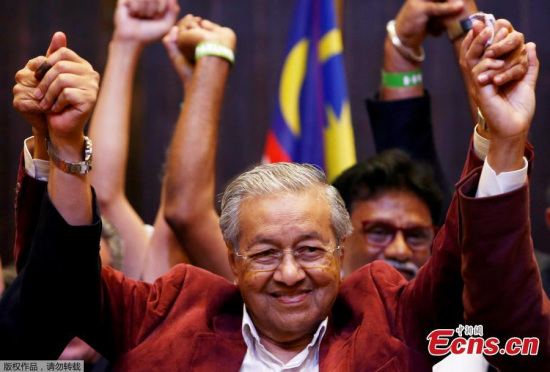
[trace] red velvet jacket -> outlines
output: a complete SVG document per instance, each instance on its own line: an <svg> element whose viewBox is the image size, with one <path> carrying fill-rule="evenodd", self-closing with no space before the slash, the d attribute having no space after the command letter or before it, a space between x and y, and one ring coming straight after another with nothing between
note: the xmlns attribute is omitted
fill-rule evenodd
<svg viewBox="0 0 550 372"><path fill-rule="evenodd" d="M480 168L471 171L480 161L470 154L463 179L459 183L444 226L435 240L432 257L409 284L394 270L381 261L367 265L342 282L338 297L331 311L329 326L320 348L320 370L326 371L429 371L434 360L428 355L426 337L435 328L454 328L463 323L462 312L468 324L484 325L484 337L496 336L503 342L511 337L540 337L540 357L487 358L502 370L550 370L549 351L550 309L542 288L530 241L527 186L506 194L482 199L474 199ZM238 371L247 349L241 334L242 300L236 287L224 279L190 265L178 265L152 285L124 278L122 274L108 267L98 270L98 213L93 226L75 227L67 226L48 199L44 197L42 210L28 262L0 308L0 329L16 329L13 340L4 350L25 350L4 354L32 358L51 358L51 353L59 352L65 342L75 335L87 340L107 357L116 359L116 365L120 370L145 371L155 370L210 371L217 369ZM25 215L32 201L26 194L18 203L19 221L27 221ZM62 303L47 301L63 292ZM19 183L23 191L27 177L23 176ZM24 237L17 241L26 247Z"/></svg>

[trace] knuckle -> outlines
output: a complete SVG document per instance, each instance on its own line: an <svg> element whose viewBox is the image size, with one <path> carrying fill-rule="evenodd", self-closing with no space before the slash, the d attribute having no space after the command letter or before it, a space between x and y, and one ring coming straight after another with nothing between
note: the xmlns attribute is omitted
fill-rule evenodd
<svg viewBox="0 0 550 372"><path fill-rule="evenodd" d="M21 108L21 101L15 97L13 101L13 107L17 110L19 111Z"/></svg>
<svg viewBox="0 0 550 372"><path fill-rule="evenodd" d="M99 86L100 79L101 77L99 73L97 71L93 70L91 74L92 80L94 82L94 86Z"/></svg>
<svg viewBox="0 0 550 372"><path fill-rule="evenodd" d="M66 56L69 50L67 47L62 47L58 49L59 54L62 56Z"/></svg>
<svg viewBox="0 0 550 372"><path fill-rule="evenodd" d="M64 73L60 73L52 84L52 85L65 87L66 86L67 86L70 80L68 74Z"/></svg>
<svg viewBox="0 0 550 372"><path fill-rule="evenodd" d="M65 60L60 60L62 61L58 61L52 68L53 69L58 73L60 73L66 71L67 71L68 68L70 64L71 63Z"/></svg>
<svg viewBox="0 0 550 372"><path fill-rule="evenodd" d="M17 82L21 81L25 74L24 70L19 70L15 75L15 81Z"/></svg>

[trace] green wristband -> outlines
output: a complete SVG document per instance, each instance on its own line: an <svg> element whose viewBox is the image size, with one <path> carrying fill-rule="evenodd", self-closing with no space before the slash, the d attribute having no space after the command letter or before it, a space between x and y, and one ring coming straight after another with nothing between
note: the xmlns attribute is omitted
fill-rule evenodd
<svg viewBox="0 0 550 372"><path fill-rule="evenodd" d="M399 73L392 73L382 70L382 84L387 87L393 88L397 88L410 87L417 86L422 84L422 75L421 70Z"/></svg>
<svg viewBox="0 0 550 372"><path fill-rule="evenodd" d="M196 46L195 53L195 61L204 56L215 56L226 59L228 61L232 64L234 64L234 59L235 59L233 50L222 44L216 42L208 41L203 41Z"/></svg>

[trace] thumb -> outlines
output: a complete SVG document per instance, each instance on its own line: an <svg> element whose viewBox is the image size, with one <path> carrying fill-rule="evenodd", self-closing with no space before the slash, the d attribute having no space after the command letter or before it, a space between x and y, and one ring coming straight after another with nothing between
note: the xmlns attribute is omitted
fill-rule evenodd
<svg viewBox="0 0 550 372"><path fill-rule="evenodd" d="M53 36L47 51L46 53L46 57L47 57L59 49L67 46L67 42L66 35L62 32L56 32Z"/></svg>
<svg viewBox="0 0 550 372"><path fill-rule="evenodd" d="M538 76L540 64L536 52L536 45L530 41L525 47L527 51L528 61L528 67L527 72L524 78L525 82L534 89L535 88Z"/></svg>
<svg viewBox="0 0 550 372"><path fill-rule="evenodd" d="M173 26L169 31L164 37L162 41L165 48L171 60L175 60L181 54L177 45L177 39L179 30L178 26Z"/></svg>

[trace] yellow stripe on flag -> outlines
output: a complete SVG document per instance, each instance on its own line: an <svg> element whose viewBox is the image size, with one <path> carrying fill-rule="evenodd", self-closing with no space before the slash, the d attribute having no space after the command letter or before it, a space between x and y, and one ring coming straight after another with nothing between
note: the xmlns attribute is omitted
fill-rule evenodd
<svg viewBox="0 0 550 372"><path fill-rule="evenodd" d="M301 131L299 105L301 88L305 77L307 64L307 58L309 43L308 39L303 39L292 48L287 57L284 64L280 81L279 96L281 112L284 120L289 128L296 137L300 136Z"/></svg>
<svg viewBox="0 0 550 372"><path fill-rule="evenodd" d="M352 125L351 120L351 114L349 102L345 102L342 107L341 115L339 119L330 105L326 107L328 126L325 131L325 160L327 177L330 183L343 171L356 163L356 158L355 145Z"/></svg>
<svg viewBox="0 0 550 372"><path fill-rule="evenodd" d="M325 34L319 42L318 47L319 60L322 64L333 56L337 54L341 54L343 50L342 38L341 33L339 29L333 29Z"/></svg>

